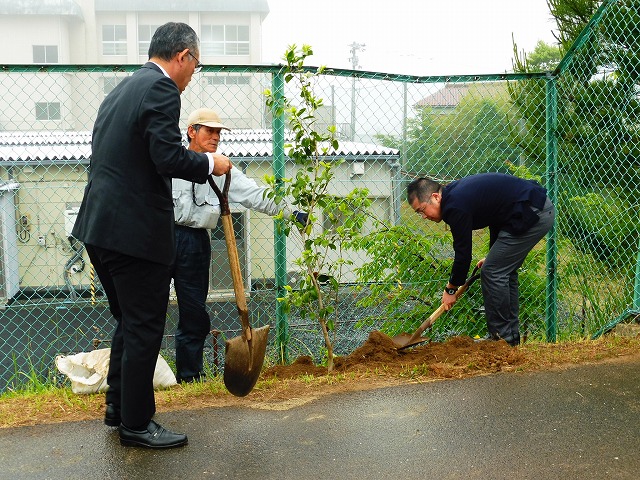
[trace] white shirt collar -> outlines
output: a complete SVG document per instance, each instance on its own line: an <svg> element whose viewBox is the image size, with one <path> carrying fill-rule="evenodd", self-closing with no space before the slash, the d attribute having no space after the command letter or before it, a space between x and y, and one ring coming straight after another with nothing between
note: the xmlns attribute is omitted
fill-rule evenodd
<svg viewBox="0 0 640 480"><path fill-rule="evenodd" d="M151 63L153 63L160 68L162 72L166 77L170 78L169 74L167 72L162 66L155 62L151 61Z"/></svg>

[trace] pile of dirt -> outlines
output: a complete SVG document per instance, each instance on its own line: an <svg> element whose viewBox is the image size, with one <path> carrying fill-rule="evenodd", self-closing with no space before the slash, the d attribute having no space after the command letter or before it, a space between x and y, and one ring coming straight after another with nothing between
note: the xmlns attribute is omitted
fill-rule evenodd
<svg viewBox="0 0 640 480"><path fill-rule="evenodd" d="M450 378L471 374L474 370L488 373L513 369L526 360L524 353L518 349L510 346L505 341L475 341L469 337L454 337L443 343L427 343L404 350L398 351L391 337L379 331L372 331L366 341L349 355L335 358L333 374L381 370L390 374L396 374L420 366L422 375L429 375L429 372L438 377ZM305 375L327 375L326 367L315 365L310 357L304 355L289 365L278 365L265 370L262 375L263 378L293 378Z"/></svg>

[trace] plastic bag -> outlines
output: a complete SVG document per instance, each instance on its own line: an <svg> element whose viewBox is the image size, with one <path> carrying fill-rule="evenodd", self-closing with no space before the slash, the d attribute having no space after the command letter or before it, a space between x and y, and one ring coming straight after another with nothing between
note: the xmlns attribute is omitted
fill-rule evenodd
<svg viewBox="0 0 640 480"><path fill-rule="evenodd" d="M60 355L56 357L55 362L58 370L70 379L73 393L80 394L88 394L106 391L108 387L107 378L110 355L110 347L87 352L83 352L71 355ZM155 367L153 383L155 389L166 388L177 384L176 378L172 370L162 356L158 354L158 359Z"/></svg>

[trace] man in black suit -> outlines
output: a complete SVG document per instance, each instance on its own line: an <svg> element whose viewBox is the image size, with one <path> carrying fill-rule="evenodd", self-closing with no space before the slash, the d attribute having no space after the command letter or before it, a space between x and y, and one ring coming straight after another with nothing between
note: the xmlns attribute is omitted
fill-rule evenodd
<svg viewBox="0 0 640 480"><path fill-rule="evenodd" d="M444 221L450 226L455 256L449 281L443 292L442 301L448 311L457 300L456 291L465 281L472 258L472 230L489 227L490 247L486 258L479 261L477 265L482 267L481 276L485 312L490 341L502 339L514 347L520 343L519 321L518 270L528 254L552 227L555 216L554 206L546 194L546 190L535 181L499 173L484 173L466 177L443 186L432 179L420 178L413 181L407 186L407 199L413 210L424 218L436 222Z"/></svg>
<svg viewBox="0 0 640 480"><path fill-rule="evenodd" d="M72 235L86 244L86 250L106 293L110 310L117 322L112 342L106 399L105 424L118 427L121 445L154 448L178 447L187 444L187 435L170 432L152 420L155 412L153 377L164 331L170 284L170 268L174 254L174 224L171 182L172 176L203 184L209 174L224 175L231 169L231 162L226 156L215 153L199 153L183 148L179 126L180 95L201 66L199 62L199 40L194 30L186 24L170 22L157 29L150 43L149 60L142 68L124 80L105 98L98 112L92 135L92 154L87 185Z"/></svg>

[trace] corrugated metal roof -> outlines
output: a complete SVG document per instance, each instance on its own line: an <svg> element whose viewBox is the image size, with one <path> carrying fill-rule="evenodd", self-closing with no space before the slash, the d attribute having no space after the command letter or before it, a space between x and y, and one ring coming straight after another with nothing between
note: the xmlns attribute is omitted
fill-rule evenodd
<svg viewBox="0 0 640 480"><path fill-rule="evenodd" d="M62 145L77 144L91 144L91 131L0 131L0 146L25 145L45 145L58 144Z"/></svg>
<svg viewBox="0 0 640 480"><path fill-rule="evenodd" d="M273 155L272 144L272 131L267 129L261 130L238 129L230 132L224 131L222 134L219 150L220 152L230 156L263 157L270 157ZM392 148L374 144L346 141L340 141L338 150L330 150L328 156L360 156L371 155L394 156L398 156L398 151ZM294 136L290 130L285 133L285 144L293 142Z"/></svg>
<svg viewBox="0 0 640 480"><path fill-rule="evenodd" d="M31 131L27 132L11 131L0 132L0 164L9 165L32 163L87 163L91 155L91 131ZM272 134L271 130L245 130L239 129L224 133L218 151L234 158L269 158L273 156ZM388 157L398 157L398 150L376 144L342 141L337 150L330 150L328 157L345 157L349 159L367 156ZM285 136L285 143L289 142L293 137L290 131Z"/></svg>
<svg viewBox="0 0 640 480"><path fill-rule="evenodd" d="M27 132L19 131L2 131L0 135L0 162L16 164L25 163L82 163L87 162L91 154L91 132L87 131L31 131Z"/></svg>

